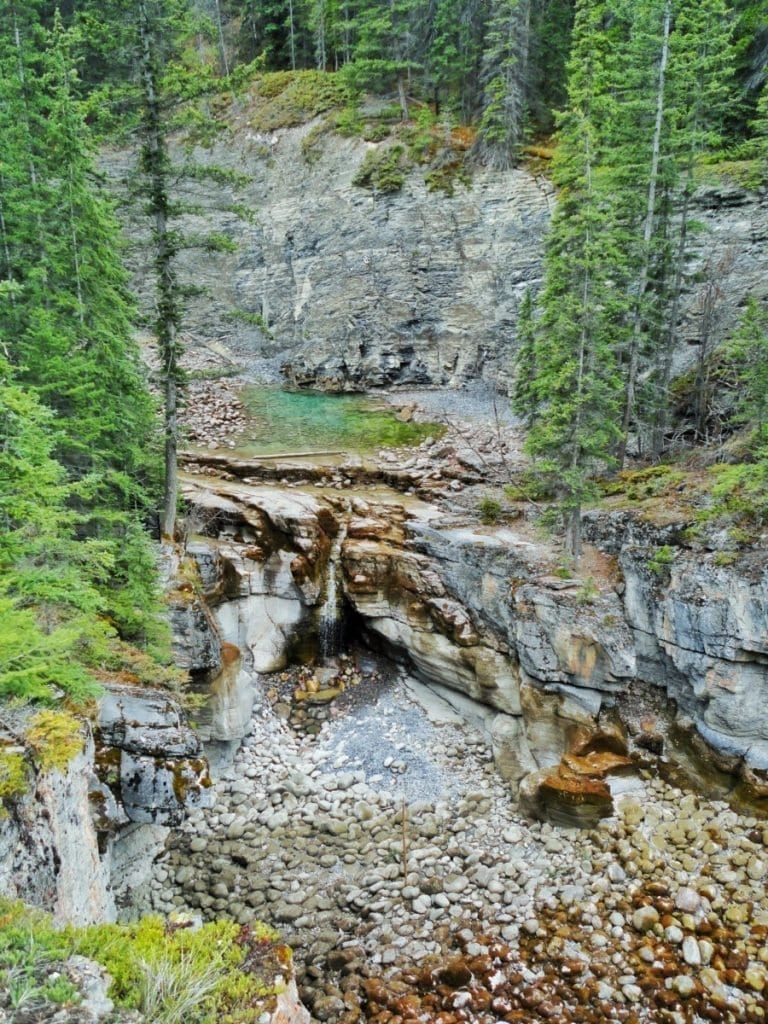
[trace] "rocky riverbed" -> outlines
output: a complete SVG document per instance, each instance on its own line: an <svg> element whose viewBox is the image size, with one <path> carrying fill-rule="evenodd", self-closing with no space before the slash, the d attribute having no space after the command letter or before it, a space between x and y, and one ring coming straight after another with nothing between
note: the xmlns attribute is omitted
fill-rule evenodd
<svg viewBox="0 0 768 1024"><path fill-rule="evenodd" d="M739 815L724 804L673 788L644 769L620 780L616 814L589 831L566 830L522 816L495 770L487 740L464 722L444 699L395 668L359 655L316 673L303 668L265 677L250 731L230 766L221 770L215 807L197 811L177 830L155 868L150 894L135 894L136 909L191 910L209 918L230 915L244 923L259 917L275 922L295 949L301 994L315 1019L346 1024L364 1020L385 1024L418 1019L436 1023L522 1021L763 1021L768 1010L768 829L765 822Z"/></svg>

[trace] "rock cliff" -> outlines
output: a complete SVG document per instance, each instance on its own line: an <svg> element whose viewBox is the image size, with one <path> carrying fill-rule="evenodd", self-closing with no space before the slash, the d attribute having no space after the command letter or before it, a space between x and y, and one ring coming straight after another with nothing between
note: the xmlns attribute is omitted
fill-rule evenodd
<svg viewBox="0 0 768 1024"><path fill-rule="evenodd" d="M344 500L329 492L311 494L232 481L189 479L184 490L197 513L199 530L190 549L197 559L220 566L215 613L225 639L241 648L251 669L278 669L316 630L331 542L343 522L346 533L341 549L346 613L370 642L407 661L421 678L473 703L491 736L499 769L515 784L535 770L552 768L564 756L602 750L623 756L629 746L675 758L684 735L720 768L742 775L757 795L766 793L766 725L762 714L768 683L765 641L768 607L764 566L717 566L715 560L677 545L673 567L661 575L648 565L650 552L670 540L670 533L634 524L631 517L597 516L589 528L607 566L601 584L593 589L554 575L552 561L525 529L474 527L425 502L396 497ZM228 520L227 537L221 538L210 512L216 506ZM226 592L221 579L240 580Z"/></svg>
<svg viewBox="0 0 768 1024"><path fill-rule="evenodd" d="M162 692L122 686L109 687L100 701L93 731L88 729L83 749L63 769L28 766L26 792L7 802L7 815L0 832L0 891L54 913L58 921L83 924L115 919L115 896L123 897L150 866L141 859L157 841L156 828L164 839L168 825L178 824L190 808L208 805L212 797L211 782L198 736L191 730L177 702ZM127 840L132 854L126 859L120 845ZM112 878L113 862L123 865L116 878Z"/></svg>
<svg viewBox="0 0 768 1024"><path fill-rule="evenodd" d="M195 243L179 255L180 279L188 286L186 343L194 349L226 354L255 375L274 377L282 368L290 384L337 390L358 390L391 385L437 384L454 387L479 378L505 389L510 381L519 305L526 290L540 285L544 235L555 200L547 179L520 169L502 173L476 167L469 188L459 185L453 197L428 191L420 169L412 169L399 193L373 193L352 183L362 161L377 145L328 133L315 137L319 122L263 134L240 122L231 130L222 132L210 149L195 149L191 158L198 170L193 178L180 178L181 201L194 211L181 219L182 232ZM688 287L675 362L678 371L690 365L698 352L703 316L702 295L708 281L717 288L715 319L719 331L731 324L748 291L764 297L768 278L768 209L759 197L728 185L702 187L695 200L696 230L688 266ZM151 308L151 260L141 217L126 215L136 282L147 309ZM105 171L120 185L135 177L135 155L125 152L105 156ZM240 186L211 183L217 168L242 176ZM209 236L223 238L232 251L204 244ZM179 146L179 161L190 163Z"/></svg>

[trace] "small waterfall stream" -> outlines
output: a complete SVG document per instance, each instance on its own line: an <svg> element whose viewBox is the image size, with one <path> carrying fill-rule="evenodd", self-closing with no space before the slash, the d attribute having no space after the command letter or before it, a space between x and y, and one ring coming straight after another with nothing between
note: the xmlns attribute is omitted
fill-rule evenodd
<svg viewBox="0 0 768 1024"><path fill-rule="evenodd" d="M318 645L321 663L325 664L340 652L343 632L342 626L341 605L343 590L341 578L341 549L347 534L347 522L342 520L337 534L333 541L329 555L325 592L318 614Z"/></svg>

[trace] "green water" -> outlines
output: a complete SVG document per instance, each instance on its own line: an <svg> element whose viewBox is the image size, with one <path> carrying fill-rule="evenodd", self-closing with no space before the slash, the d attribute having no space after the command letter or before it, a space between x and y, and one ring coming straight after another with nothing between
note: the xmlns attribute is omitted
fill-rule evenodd
<svg viewBox="0 0 768 1024"><path fill-rule="evenodd" d="M264 387L251 387L242 392L241 398L251 418L247 432L239 438L237 448L247 455L337 451L346 454L353 452L365 453L381 447L417 444L427 436L439 436L444 430L439 425L427 423L405 423L398 420L391 410L382 408L363 396L333 395L311 392L290 392Z"/></svg>

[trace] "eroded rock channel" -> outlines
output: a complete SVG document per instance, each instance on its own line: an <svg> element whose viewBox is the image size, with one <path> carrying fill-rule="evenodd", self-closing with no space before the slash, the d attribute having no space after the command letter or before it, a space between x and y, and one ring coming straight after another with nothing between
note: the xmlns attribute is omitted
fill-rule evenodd
<svg viewBox="0 0 768 1024"><path fill-rule="evenodd" d="M588 599L562 578L525 524L481 528L445 497L484 478L464 460L430 457L421 452L318 466L198 455L184 484L191 526L185 550L198 578L175 596L179 648L200 690L214 694L198 726L211 756L217 796L214 805L199 807L170 835L147 880L118 894L131 913L149 909L274 921L295 949L300 992L315 1019L334 1022L467 1021L762 1021L768 1009L768 829L764 820L765 744L760 717L747 712L766 684L759 642L765 572L741 576L685 554L661 583L644 568L650 539L615 517L591 524L600 584ZM316 659L333 583L347 636L344 651ZM697 791L671 783L675 765L710 772ZM733 798L749 791L754 811L735 809ZM706 616L697 597L710 587Z"/></svg>

